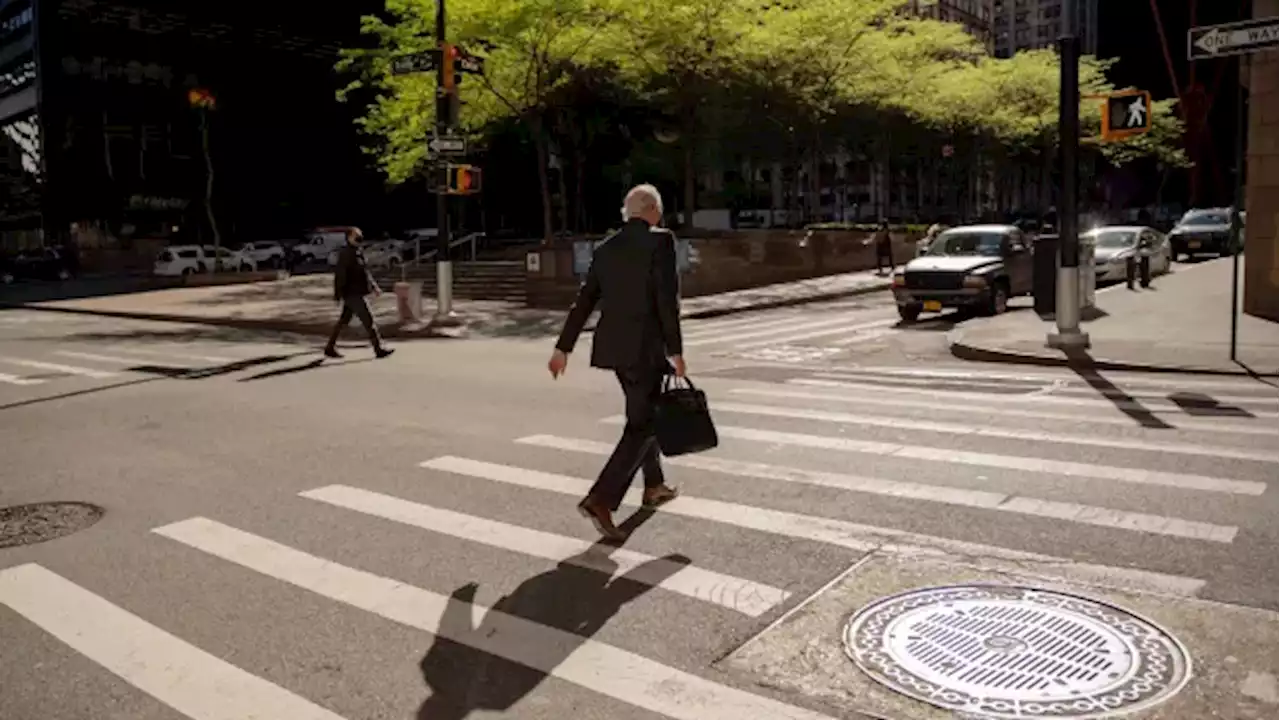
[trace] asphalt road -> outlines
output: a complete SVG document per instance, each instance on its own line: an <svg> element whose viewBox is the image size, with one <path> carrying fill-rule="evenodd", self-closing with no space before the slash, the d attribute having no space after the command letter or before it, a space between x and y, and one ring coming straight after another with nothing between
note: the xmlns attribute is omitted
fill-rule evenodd
<svg viewBox="0 0 1280 720"><path fill-rule="evenodd" d="M1111 374L1100 380L1057 370L962 364L944 354L951 315L902 329L887 295L685 323L693 379L708 392L722 439L716 451L668 463L668 475L684 496L655 514L631 517L634 534L621 551L599 545L573 506L616 437L620 403L612 377L588 368L585 337L565 377L553 384L545 371L548 337L407 342L385 361L352 343L341 361L321 361L314 339L11 310L0 312L0 507L55 500L95 503L106 515L85 531L45 543L0 549L0 704L5 720L412 718L506 717L552 719L861 717L837 703L773 689L717 670L713 664L877 548L890 552L932 552L1074 580L1272 610L1276 609L1277 391L1272 385L1241 379Z"/></svg>

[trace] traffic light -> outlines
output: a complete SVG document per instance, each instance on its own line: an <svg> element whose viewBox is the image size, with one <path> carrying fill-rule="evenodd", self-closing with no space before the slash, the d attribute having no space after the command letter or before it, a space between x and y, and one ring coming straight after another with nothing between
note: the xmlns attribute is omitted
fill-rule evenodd
<svg viewBox="0 0 1280 720"><path fill-rule="evenodd" d="M434 183L437 192L452 195L467 195L480 192L482 184L482 172L480 168L472 165L457 165L450 164L440 166L435 170Z"/></svg>
<svg viewBox="0 0 1280 720"><path fill-rule="evenodd" d="M461 49L455 45L448 43L443 43L441 48L442 54L443 87L447 93L455 93L457 86L462 80L459 61L464 55Z"/></svg>
<svg viewBox="0 0 1280 720"><path fill-rule="evenodd" d="M1109 94L1104 101L1102 116L1102 136L1104 140L1117 140L1148 132L1151 127L1151 97L1149 92L1132 90Z"/></svg>

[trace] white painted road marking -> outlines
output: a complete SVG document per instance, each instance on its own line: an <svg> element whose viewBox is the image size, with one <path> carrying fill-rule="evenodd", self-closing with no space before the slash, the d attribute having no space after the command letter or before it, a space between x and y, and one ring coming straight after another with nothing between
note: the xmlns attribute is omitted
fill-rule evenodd
<svg viewBox="0 0 1280 720"><path fill-rule="evenodd" d="M634 579L703 601L713 603L753 617L758 617L786 599L790 593L770 586L670 561L622 548L602 547L592 542L553 534L446 510L352 487L334 485L300 493L304 497L362 513L510 551L598 570L608 566L608 573L615 577L631 572L648 563Z"/></svg>
<svg viewBox="0 0 1280 720"><path fill-rule="evenodd" d="M474 605L381 576L347 567L204 518L193 518L152 530L157 534L270 577L379 616L506 659L629 704L679 720L742 720L746 718L768 718L772 720L830 720L826 716L713 682L592 639L478 605ZM288 713L268 717L293 719ZM484 615L474 630L475 616Z"/></svg>
<svg viewBox="0 0 1280 720"><path fill-rule="evenodd" d="M66 374L76 375L98 379L114 377L116 373L74 366L24 359L8 357L0 357L0 362L53 371Z"/></svg>
<svg viewBox="0 0 1280 720"><path fill-rule="evenodd" d="M1192 474L1176 473L1027 457L898 444L836 437L718 425L717 430L720 436L758 442L881 455L899 458L1018 470L1031 472L1113 480L1137 484L1173 487L1184 489L1258 496L1266 493L1267 483ZM622 425L626 420L619 416L612 416L602 421L611 425Z"/></svg>
<svg viewBox="0 0 1280 720"><path fill-rule="evenodd" d="M150 365L165 367L182 367L182 363L170 361L136 358L131 358L73 351L67 351L59 350L56 354L67 357L98 362L113 363L140 367Z"/></svg>
<svg viewBox="0 0 1280 720"><path fill-rule="evenodd" d="M1119 409L1111 416L1101 417L1095 414L1086 415L1042 410L1030 410L1006 407L1014 399L1009 396L998 396L1001 407L990 408L972 403L951 403L899 397L887 397L869 388L864 392L851 395L762 388L733 388L730 393L783 398L931 409L966 413L1049 419L1098 424L1116 425L1134 428L1141 428L1131 416L1118 417ZM1268 435L1278 435L1275 422L1223 422L1187 419L1181 410L1166 410L1160 419L1177 430ZM811 385L817 387L833 387L827 381L795 379L786 381L792 385ZM936 391L927 393L933 397L955 395L951 392ZM1024 404L1038 404L1031 396L1022 396ZM834 388L861 389L837 383ZM1107 411L1108 407L1096 406L1098 411Z"/></svg>
<svg viewBox="0 0 1280 720"><path fill-rule="evenodd" d="M221 364L225 364L239 361L241 358L174 351L163 349L130 347L126 348L116 346L111 348L113 352L128 354L134 354L146 356L156 356Z"/></svg>
<svg viewBox="0 0 1280 720"><path fill-rule="evenodd" d="M1083 385L1085 381L1076 373L1068 371L1056 374L1007 373L987 370L976 371L968 368L949 369L942 367L924 369L892 366L861 366L842 368L843 374L854 375L934 378L939 381L962 381L968 379L999 379L1017 382L1046 383L1062 380ZM1108 372L1100 375L1116 386L1123 388L1145 387L1175 391L1188 388L1212 388L1230 391L1243 390L1256 390L1260 396L1276 396L1276 388L1253 381L1224 377L1219 380L1206 380L1179 376L1167 379L1157 379L1148 375L1136 376L1129 374Z"/></svg>
<svg viewBox="0 0 1280 720"><path fill-rule="evenodd" d="M43 379L33 378L28 378L4 373L0 373L0 382L21 386L28 386L41 384L45 382Z"/></svg>
<svg viewBox="0 0 1280 720"><path fill-rule="evenodd" d="M744 528L760 532L826 544L864 553L879 550L898 553L937 555L958 555L977 560L985 558L1021 563L1043 563L1057 571L1068 568L1097 582L1113 586L1134 588L1181 596L1195 596L1206 584L1203 580L1148 571L1075 562L1058 557L862 524L695 497L684 493L662 506L662 512ZM421 463L420 467L571 496L581 496L592 484L591 480L541 471L452 456L444 456ZM633 489L626 496L625 503L634 507L641 503L641 491ZM1054 571L1048 577L1064 577Z"/></svg>
<svg viewBox="0 0 1280 720"><path fill-rule="evenodd" d="M1185 443L1164 443L1132 439L1117 439L1026 430L1018 430L966 424L911 420L898 418L775 406L717 402L714 407L715 412L733 412L773 417L800 419L928 432L1062 444L1091 446L1175 454L1253 460L1276 464L1280 459L1275 451L1261 451L1220 446L1208 446Z"/></svg>
<svg viewBox="0 0 1280 720"><path fill-rule="evenodd" d="M881 403L888 403L887 395L925 395L931 397L945 396L956 399L970 399L986 404L1020 404L1033 406L1046 404L1067 405L1090 408L1105 412L1113 410L1157 413L1171 413L1178 417L1186 417L1186 410L1166 398L1139 402L1115 399L1075 397L1047 394L1033 394L1011 395L924 388L886 386L825 378L839 378L844 376L837 373L819 372L813 374L813 379L799 378L788 380L787 384L834 388L840 388L881 395ZM1257 418L1270 420L1277 417L1277 412L1248 409L1249 414ZM1249 421L1247 417L1231 417L1232 420ZM1266 424L1274 427L1272 422Z"/></svg>
<svg viewBox="0 0 1280 720"><path fill-rule="evenodd" d="M878 321L850 326L848 317L838 317L815 321L799 322L789 319L784 322L763 323L748 331L722 335L703 337L684 343L685 347L693 347L712 344L732 343L736 346L741 346L740 341L769 336L778 336L766 342L785 342L784 336L795 336L786 334L801 331L811 331L820 329L827 329L822 334L845 331L851 332L860 329L886 326L887 321ZM791 326L778 329L774 325L787 325Z"/></svg>
<svg viewBox="0 0 1280 720"><path fill-rule="evenodd" d="M171 635L37 564L27 564L0 570L0 604L6 605L46 632L144 692L194 720L341 720L340 716L222 660Z"/></svg>
<svg viewBox="0 0 1280 720"><path fill-rule="evenodd" d="M891 334L898 331L886 331L880 329L896 323L896 320L883 320L883 321L843 324L796 334L786 334L746 343L737 343L733 346L738 349L745 349L761 347L777 344L786 344L798 341L838 334L851 336L863 340L870 340L885 334ZM868 333L858 334L865 330L880 330L879 334Z"/></svg>
<svg viewBox="0 0 1280 720"><path fill-rule="evenodd" d="M667 464L738 476L834 488L889 497L907 498L929 502L1043 517L1109 528L1230 544L1239 530L1235 527L1101 507L1009 495L1003 493L898 481L732 460L708 455L684 455L664 459ZM535 435L515 440L517 443L604 456L611 454L614 448L607 443L545 435Z"/></svg>

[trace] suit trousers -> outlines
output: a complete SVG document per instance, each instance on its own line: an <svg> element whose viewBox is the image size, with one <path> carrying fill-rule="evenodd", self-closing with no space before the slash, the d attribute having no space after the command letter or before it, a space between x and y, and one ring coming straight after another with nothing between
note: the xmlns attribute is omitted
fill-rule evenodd
<svg viewBox="0 0 1280 720"><path fill-rule="evenodd" d="M615 373L624 394L626 422L620 439L590 491L590 495L595 497L612 510L617 511L638 470L642 471L645 488L653 488L664 484L665 480L655 434L654 421L656 405L667 368L656 364L635 368L619 369Z"/></svg>
<svg viewBox="0 0 1280 720"><path fill-rule="evenodd" d="M340 316L332 331L327 347L334 348L341 332L350 322L353 316L359 319L370 339L372 345L376 349L381 347L381 339L369 308L364 297L359 295L344 297L342 301L342 308Z"/></svg>

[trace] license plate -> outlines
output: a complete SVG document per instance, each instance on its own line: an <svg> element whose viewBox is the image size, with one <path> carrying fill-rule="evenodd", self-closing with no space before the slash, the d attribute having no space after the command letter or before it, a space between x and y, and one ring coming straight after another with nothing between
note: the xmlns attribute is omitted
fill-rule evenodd
<svg viewBox="0 0 1280 720"><path fill-rule="evenodd" d="M923 301L923 309L926 311L939 311L942 309L942 305L940 301Z"/></svg>
<svg viewBox="0 0 1280 720"><path fill-rule="evenodd" d="M1201 242L1197 240L1198 241L1189 241L1187 244L1188 248L1196 249L1201 246Z"/></svg>

